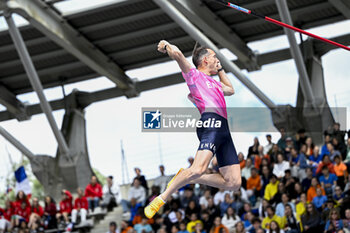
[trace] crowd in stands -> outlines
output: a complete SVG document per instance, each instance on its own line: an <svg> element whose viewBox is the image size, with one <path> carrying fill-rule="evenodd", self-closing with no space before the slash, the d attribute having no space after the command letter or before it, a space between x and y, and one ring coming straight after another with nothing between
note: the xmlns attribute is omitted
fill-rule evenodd
<svg viewBox="0 0 350 233"><path fill-rule="evenodd" d="M143 208L163 191L169 179L164 174L164 167L160 166L161 176L154 181L153 185L149 190L147 182L140 169L134 169L137 175L134 179L127 199L121 201L124 213L121 225L121 233L238 233L256 233L266 232L270 233L327 232L350 232L350 185L349 181L350 159L350 137L343 131L339 130L339 124L334 124L332 129L324 133L324 143L320 146L314 145L312 138L302 129L295 135L288 135L283 128L280 129L281 137L277 142L273 144L271 135L266 135L267 145L260 145L258 138L254 138L254 144L249 148L246 157L242 152L238 155L240 163L242 178L242 188L236 192L227 191L203 185L188 185L182 188L170 198L160 212L152 219L147 219L143 213ZM206 172L213 173L218 172L218 168L214 161ZM193 158L189 158L189 164L193 164Z"/></svg>
<svg viewBox="0 0 350 233"><path fill-rule="evenodd" d="M58 207L51 197L45 197L45 207L40 206L37 199L33 198L31 204L23 192L19 192L14 202L7 201L5 207L1 210L0 231L10 228L28 228L34 231L39 227L54 228L60 223L76 223L78 214L83 222L88 212L94 211L98 206L108 207L111 203L116 202L121 204L123 211L123 220L118 228L116 222L111 222L109 233L246 233L275 233L324 232L328 233L339 232L350 232L350 134L340 130L339 124L334 124L333 129L324 133L324 144L319 146L313 144L313 139L303 130L299 130L296 135L289 135L282 127L280 130L281 136L277 143L273 143L271 135L266 135L267 145L260 145L258 138L254 138L254 143L248 150L248 154L239 153L238 158L240 163L242 178L242 185L239 191L233 192L202 185L187 185L173 194L158 214L151 219L147 219L144 215L143 208L162 192L166 187L171 177L166 176L164 165L159 167L161 175L154 180L153 185L149 188L148 183L139 168L135 168L136 175L125 199L120 200L120 195L114 196L120 191L112 185L114 180L110 177L106 186L102 189L95 177L91 177L91 183L83 190L77 189L78 196L74 201L71 194L66 190L62 190L62 199ZM219 171L214 159L211 166L207 169L206 173L215 173ZM192 156L188 161L190 167L193 162Z"/></svg>
<svg viewBox="0 0 350 233"><path fill-rule="evenodd" d="M28 232L42 232L49 229L58 229L70 232L75 225L79 224L82 226L86 223L87 215L95 212L97 208L102 208L111 209L119 204L121 200L119 188L120 187L114 184L112 175L108 177L106 185L102 188L97 180L96 176L92 176L90 182L84 190L80 188L76 189L77 197L73 200L72 194L67 190L62 190L61 195L62 197L58 204L51 196L45 196L44 205L40 205L38 198L34 197L33 198L29 197L22 191L17 192L16 199L12 201L8 199L3 207L0 207L0 233L7 232L27 233Z"/></svg>

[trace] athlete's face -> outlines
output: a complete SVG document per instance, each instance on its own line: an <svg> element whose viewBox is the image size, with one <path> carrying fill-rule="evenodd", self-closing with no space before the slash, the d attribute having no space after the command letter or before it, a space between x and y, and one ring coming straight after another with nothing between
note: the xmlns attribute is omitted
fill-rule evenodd
<svg viewBox="0 0 350 233"><path fill-rule="evenodd" d="M218 73L218 69L222 68L219 60L216 56L216 54L213 50L209 49L208 48L208 53L204 58L206 66L208 67L211 74L214 75Z"/></svg>

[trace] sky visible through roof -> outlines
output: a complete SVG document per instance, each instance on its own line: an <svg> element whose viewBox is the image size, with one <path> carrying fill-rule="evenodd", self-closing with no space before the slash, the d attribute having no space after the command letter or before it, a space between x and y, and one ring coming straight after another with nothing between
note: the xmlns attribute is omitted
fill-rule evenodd
<svg viewBox="0 0 350 233"><path fill-rule="evenodd" d="M167 174L173 174L181 167L188 167L187 158L195 154L198 144L197 136L193 133L141 133L141 107L190 107L194 106L187 100L188 89L185 83L176 85L142 93L139 97L130 99L123 97L96 103L86 108L87 133L88 149L92 167L96 168L105 175L113 175L119 183L122 183L121 152L120 141L123 140L124 148L130 179L135 176L133 168L139 166L148 179L159 175L158 166L163 162ZM277 104L288 104L295 106L296 100L298 77L293 59L265 66L259 71L249 73L244 71L253 83L257 85L263 92ZM350 103L349 89L350 83L348 68L350 59L350 52L341 49L337 49L328 53L322 58L328 102L331 107L348 107ZM1 122L1 126L12 134L35 154L55 155L57 148L57 144L50 128L44 115L34 115L31 120L23 122L11 121ZM230 79L237 92L234 96L226 98L228 107L266 107L254 95L231 74L229 74ZM168 62L160 64L128 71L126 72L130 77L142 80L180 71L175 62ZM20 161L21 153L0 136L0 152L2 159L0 166L0 191L5 190L4 179L10 168L6 150L6 145L14 161ZM102 77L93 80L71 84L65 86L66 93L70 93L74 88L84 91L94 91L109 88L115 85L106 78ZM350 33L350 20L308 30L313 33L329 38ZM252 49L262 53L288 47L287 37L283 35L269 39L248 44ZM246 154L249 146L253 143L254 136L258 137L262 145L266 144L265 133L232 133L233 138L237 151L241 151ZM59 99L63 97L61 87L44 90L48 100ZM38 99L34 92L17 96L21 100L30 104L38 103ZM80 7L79 0L72 0L62 4L67 4L66 8L75 11ZM61 125L64 111L54 111L54 116L58 124ZM233 54L224 49L223 51L230 59L235 58ZM0 18L0 30L6 28L4 20ZM273 133L273 142L278 141L279 133ZM20 17L16 17L16 23L26 23ZM70 13L62 8L62 12ZM95 7L90 4L85 7ZM253 125L255 122L246 122ZM347 126L350 122L348 116ZM334 114L336 120L338 115ZM1 110L5 109L0 105ZM106 4L106 0L101 4Z"/></svg>

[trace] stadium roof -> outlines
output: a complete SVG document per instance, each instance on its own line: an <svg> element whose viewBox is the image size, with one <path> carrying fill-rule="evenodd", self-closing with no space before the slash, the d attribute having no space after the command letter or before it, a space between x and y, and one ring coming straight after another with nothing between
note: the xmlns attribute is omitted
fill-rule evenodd
<svg viewBox="0 0 350 233"><path fill-rule="evenodd" d="M117 84L115 88L90 94L91 102L97 101L124 95L131 97L136 96L138 92L182 82L181 78L174 79L177 74L134 83L125 73L126 70L142 67L170 60L167 56L156 51L156 45L159 40L165 39L177 45L186 55L190 55L195 43L193 39L162 10L151 0L141 0L116 1L104 6L75 13L69 14L60 11L58 6L63 0L27 0L32 3L31 7L26 6L20 7L10 3L21 3L25 0L1 0L0 9L10 8L12 12L19 14L28 20L30 25L19 27L44 88L48 88L95 78L105 76ZM209 0L194 0L185 7L180 3L187 0L181 0L177 2L172 1L184 14L188 18L221 48L226 47L237 56L236 64L242 69L246 69L250 71L259 69L263 65L272 63L291 58L289 50L285 49L264 54L257 54L250 49L247 43L273 37L284 33L282 28L275 25L235 11ZM0 31L0 95L1 103L7 107L8 111L0 112L0 121L14 118L16 111L9 108L9 106L15 107L18 102L16 95L33 91L8 31ZM305 29L337 22L350 18L350 5L344 0L289 0L288 4L295 26ZM234 0L237 4L273 18L280 19L274 0ZM316 52L322 55L335 47L319 42L315 42L314 47ZM341 43L350 44L350 35L345 35L333 39ZM27 110L28 116L41 112L38 105L35 111L33 106L29 106ZM53 104L52 109L59 109L64 107L63 101L57 105ZM134 91L128 91L135 87Z"/></svg>

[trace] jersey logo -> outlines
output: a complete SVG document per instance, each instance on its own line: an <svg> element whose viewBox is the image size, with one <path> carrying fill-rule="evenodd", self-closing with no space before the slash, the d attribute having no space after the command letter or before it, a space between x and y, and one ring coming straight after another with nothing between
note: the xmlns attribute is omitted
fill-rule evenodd
<svg viewBox="0 0 350 233"><path fill-rule="evenodd" d="M216 145L215 147L214 143L201 143L200 145L200 149L205 149L212 150L215 155L216 149Z"/></svg>
<svg viewBox="0 0 350 233"><path fill-rule="evenodd" d="M208 81L206 81L206 84L209 89L213 88L214 87L218 89L219 89L218 85L216 83Z"/></svg>

